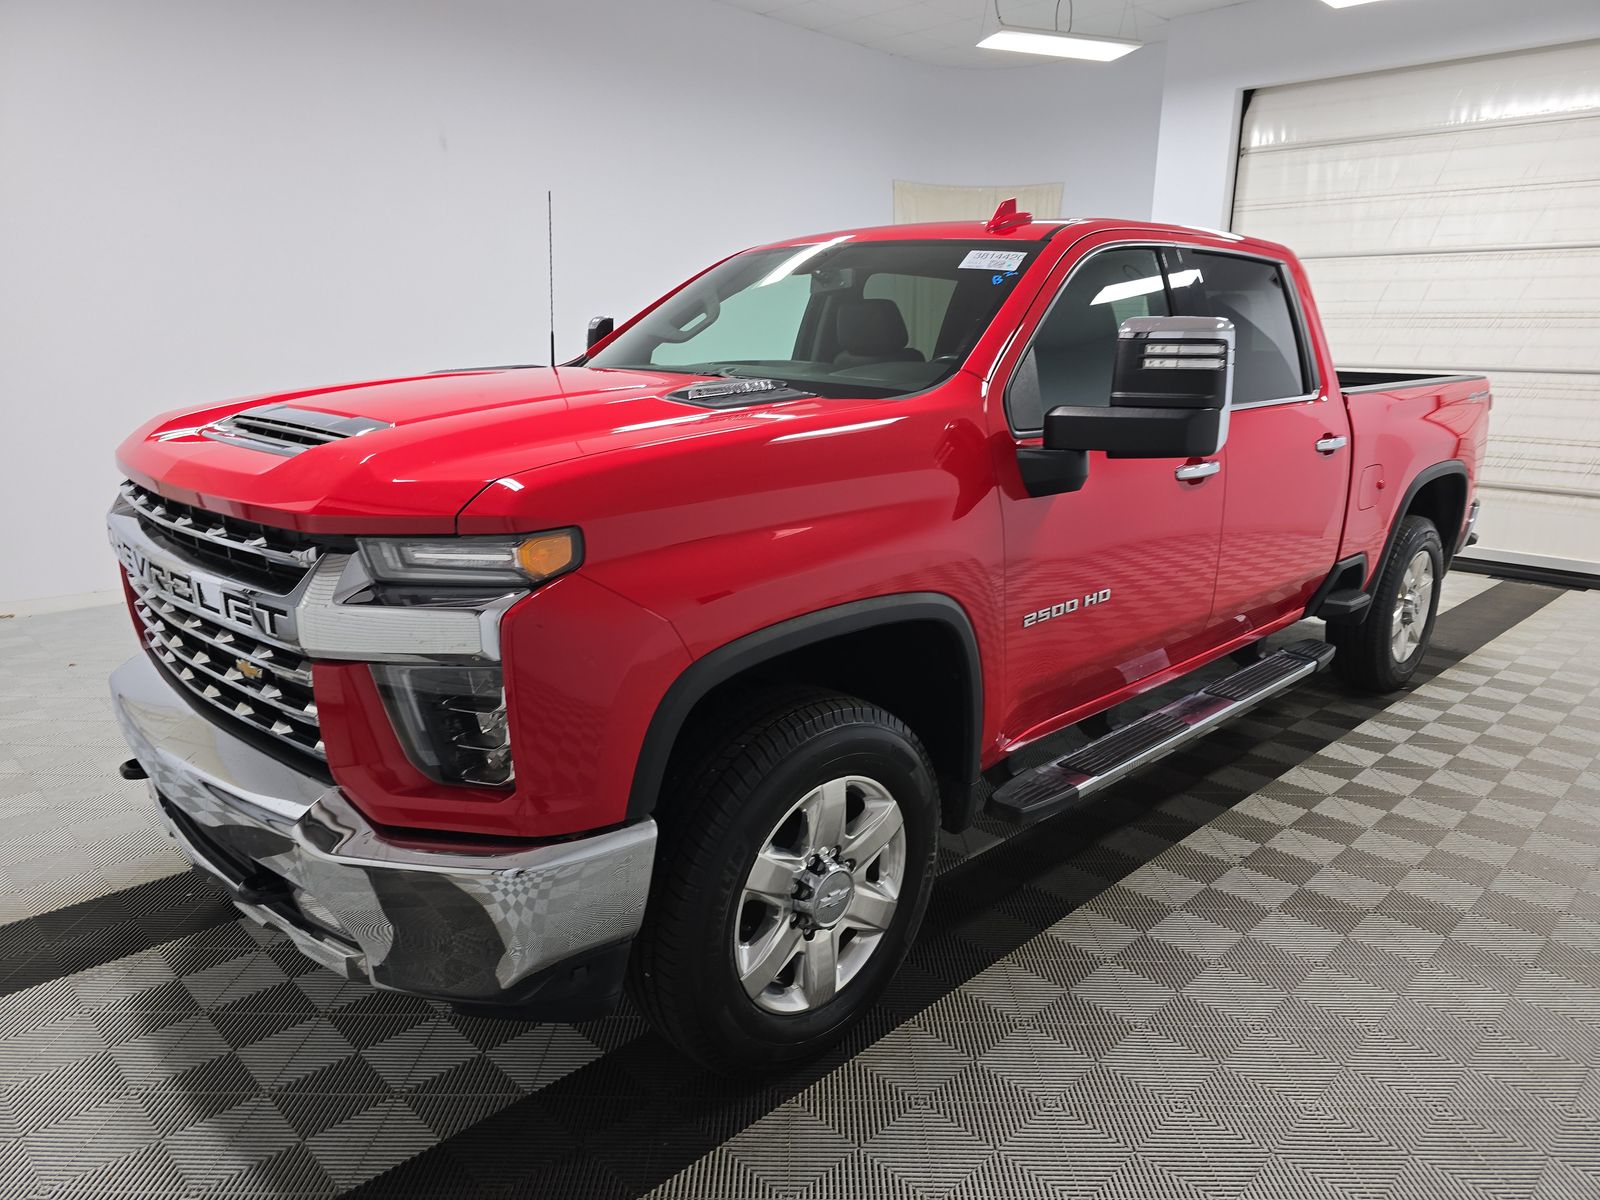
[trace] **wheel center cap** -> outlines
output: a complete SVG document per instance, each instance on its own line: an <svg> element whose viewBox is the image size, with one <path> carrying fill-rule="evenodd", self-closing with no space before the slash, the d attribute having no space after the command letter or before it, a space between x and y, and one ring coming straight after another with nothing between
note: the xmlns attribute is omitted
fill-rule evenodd
<svg viewBox="0 0 1600 1200"><path fill-rule="evenodd" d="M841 919L854 896L855 884L850 872L844 866L825 860L801 875L802 894L794 900L794 909L809 917L816 926L829 929Z"/></svg>

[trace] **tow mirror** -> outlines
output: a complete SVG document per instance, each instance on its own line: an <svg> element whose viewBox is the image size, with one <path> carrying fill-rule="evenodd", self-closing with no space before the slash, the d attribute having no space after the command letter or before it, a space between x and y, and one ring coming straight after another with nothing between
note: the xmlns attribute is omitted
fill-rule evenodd
<svg viewBox="0 0 1600 1200"><path fill-rule="evenodd" d="M599 343L611 335L615 327L614 319L609 316L600 316L591 320L587 326L586 345L586 350L591 350Z"/></svg>
<svg viewBox="0 0 1600 1200"><path fill-rule="evenodd" d="M1114 457L1157 458L1205 457L1217 453L1225 441L1234 365L1234 330L1231 322L1222 318L1161 317L1128 319L1119 328L1109 406L1061 406L1050 410L1044 418L1044 444L1047 449L1104 451Z"/></svg>
<svg viewBox="0 0 1600 1200"><path fill-rule="evenodd" d="M1235 333L1232 322L1221 318L1177 317L1144 317L1125 320L1119 328L1108 405L1053 407L1043 417L1043 448L1019 451L1023 477L1032 495L1079 490L1088 477L1087 451L1099 450L1114 458L1188 458L1214 455L1225 443L1233 382Z"/></svg>

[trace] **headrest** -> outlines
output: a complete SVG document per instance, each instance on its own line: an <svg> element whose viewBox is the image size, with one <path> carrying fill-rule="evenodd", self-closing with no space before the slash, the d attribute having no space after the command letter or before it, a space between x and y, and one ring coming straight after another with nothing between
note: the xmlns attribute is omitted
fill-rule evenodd
<svg viewBox="0 0 1600 1200"><path fill-rule="evenodd" d="M840 344L844 352L861 357L885 357L904 349L908 343L909 335L898 305L893 299L881 298L842 303L837 313L837 331Z"/></svg>

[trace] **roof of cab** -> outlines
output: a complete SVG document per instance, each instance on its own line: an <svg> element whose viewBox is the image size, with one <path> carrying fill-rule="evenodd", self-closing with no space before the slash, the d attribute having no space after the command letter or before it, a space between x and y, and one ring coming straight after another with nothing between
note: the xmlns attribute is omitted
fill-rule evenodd
<svg viewBox="0 0 1600 1200"><path fill-rule="evenodd" d="M878 226L833 231L776 241L760 248L779 248L814 244L818 242L847 239L865 241L920 240L976 240L997 242L1036 242L1050 238L1070 228L1076 238L1110 230L1123 231L1158 239L1179 235L1199 235L1274 254L1283 253L1286 249L1278 244L1229 232L1203 228L1108 217L1085 217L1055 220L1035 220L998 231L990 231L984 221L943 222Z"/></svg>
<svg viewBox="0 0 1600 1200"><path fill-rule="evenodd" d="M951 240L1036 241L1047 238L1065 226L1086 224L1082 219L1063 220L1035 220L996 232L989 231L985 221L938 222L889 225L840 230L780 240L769 244L767 248L807 245L822 241L850 239L864 241L916 240Z"/></svg>

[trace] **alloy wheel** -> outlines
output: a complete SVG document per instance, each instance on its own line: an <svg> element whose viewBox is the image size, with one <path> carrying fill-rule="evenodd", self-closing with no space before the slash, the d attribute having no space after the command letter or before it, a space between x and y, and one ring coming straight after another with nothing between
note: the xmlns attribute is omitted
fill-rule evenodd
<svg viewBox="0 0 1600 1200"><path fill-rule="evenodd" d="M1397 663L1407 662L1420 645L1430 612L1435 579L1432 557L1426 550L1419 550L1407 565L1391 619L1390 643L1392 656Z"/></svg>
<svg viewBox="0 0 1600 1200"><path fill-rule="evenodd" d="M901 806L882 784L864 776L846 776L823 783L800 798L768 834L750 867L740 896L732 946L737 976L750 1000L769 1012L789 1014L810 1011L828 1002L858 974L879 948L891 924L906 875L906 836Z"/></svg>

